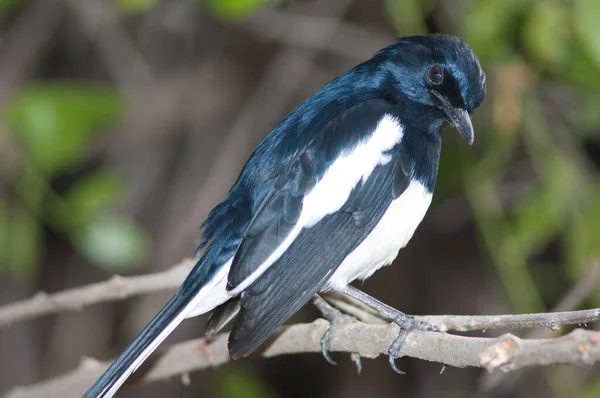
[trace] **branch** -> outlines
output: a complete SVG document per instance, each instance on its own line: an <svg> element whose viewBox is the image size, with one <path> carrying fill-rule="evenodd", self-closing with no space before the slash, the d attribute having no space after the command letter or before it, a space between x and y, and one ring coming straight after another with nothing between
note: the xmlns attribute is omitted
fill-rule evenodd
<svg viewBox="0 0 600 398"><path fill-rule="evenodd" d="M490 371L498 369L505 372L529 366L565 363L589 366L600 359L600 332L577 329L567 335L558 338L524 340L508 333L497 338L482 338L458 336L448 334L417 331L410 333L402 350L404 356L442 363L456 367L482 367ZM227 346L227 334L217 335L210 343L207 339L196 339L174 345L147 367L141 369L137 381L150 382L186 374L192 371L219 366L230 361ZM330 351L356 353L365 358L374 358L385 353L398 333L398 327L394 325L374 325L358 322L337 326L331 331ZM25 387L14 388L5 398L80 397L108 365L88 358L76 369L64 375ZM328 325L326 321L319 319L309 324L299 324L282 328L265 349L254 356L266 358L289 354L321 352L320 340Z"/></svg>
<svg viewBox="0 0 600 398"><path fill-rule="evenodd" d="M540 327L556 331L565 325L594 323L600 319L600 308L586 310L524 314L492 315L475 316L471 315L438 315L416 316L416 318L430 323L439 327L444 331L458 331L462 332L469 331L495 329L512 329ZM350 297L342 295L336 292L331 292L323 297L336 307L349 314L365 322L379 324L390 322L392 320L382 318L380 314L356 300Z"/></svg>
<svg viewBox="0 0 600 398"><path fill-rule="evenodd" d="M175 290L181 283L191 268L195 263L195 259L186 259L165 271L140 276L126 277L116 275L105 281L51 294L40 292L29 299L0 307L0 327L41 316L63 311L80 310L87 306L102 302L123 300L133 296L168 290ZM416 317L431 323L446 331L466 331L490 329L540 327L557 330L563 325L591 323L600 320L600 308L577 311L510 315L492 315L486 316L456 315L420 316ZM340 295L334 295L326 298L344 311L364 321L371 323L382 323L381 319L368 308L355 301Z"/></svg>
<svg viewBox="0 0 600 398"><path fill-rule="evenodd" d="M51 294L40 292L28 299L0 307L0 327L6 326L16 322L63 311L80 310L86 306L101 302L122 300L137 295L167 290L174 290L180 285L187 274L195 263L195 259L186 259L167 270L142 276L126 277L116 275L105 281L88 285Z"/></svg>
<svg viewBox="0 0 600 398"><path fill-rule="evenodd" d="M418 318L439 326L442 330L465 331L496 329L511 329L541 327L556 331L565 325L591 323L600 320L600 308L584 310L561 312L537 313L527 314L505 315L473 316L465 315L459 316L455 315L423 316Z"/></svg>

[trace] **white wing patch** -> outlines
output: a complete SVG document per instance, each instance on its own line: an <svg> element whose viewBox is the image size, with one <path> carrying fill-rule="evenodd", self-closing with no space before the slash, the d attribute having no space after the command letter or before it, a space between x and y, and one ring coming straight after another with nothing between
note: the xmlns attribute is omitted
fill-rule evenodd
<svg viewBox="0 0 600 398"><path fill-rule="evenodd" d="M385 114L379 122L371 135L353 149L342 155L331 165L309 194L303 199L302 210L297 223L287 237L259 267L247 278L234 289L230 291L231 296L237 295L251 284L282 256L304 228L310 228L319 222L322 218L339 210L347 200L351 192L358 183L368 178L376 166L388 163L392 157L384 153L402 141L403 130L398 120L393 116Z"/></svg>
<svg viewBox="0 0 600 398"><path fill-rule="evenodd" d="M398 251L406 245L413 235L417 227L422 220L432 200L432 194L418 181L412 180L406 190L390 204L380 221L362 243L351 252L345 259L329 280L326 289L341 288L356 279L364 280L369 277L382 266L388 265L396 258Z"/></svg>

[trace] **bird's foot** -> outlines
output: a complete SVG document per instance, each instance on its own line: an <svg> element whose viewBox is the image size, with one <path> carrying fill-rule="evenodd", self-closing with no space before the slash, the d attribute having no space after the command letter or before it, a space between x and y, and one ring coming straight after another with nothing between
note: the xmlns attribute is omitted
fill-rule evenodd
<svg viewBox="0 0 600 398"><path fill-rule="evenodd" d="M431 331L436 332L441 332L440 328L436 326L420 320L415 319L413 316L407 315L400 311L397 311L394 321L400 328L400 330L396 338L388 348L388 354L390 367L398 374L406 374L396 367L395 360L400 357L400 352L406 341L409 332L413 330Z"/></svg>
<svg viewBox="0 0 600 398"><path fill-rule="evenodd" d="M321 338L321 346L322 354L326 361L333 365L338 365L330 356L329 351L331 332L334 328L340 325L356 323L361 321L349 315L343 313L339 310L333 307L324 300L320 296L316 295L313 301L314 305L319 309L324 319L329 320L329 325L326 331ZM360 374L362 367L361 359L359 353L351 353L350 355L352 360L356 366L358 374Z"/></svg>

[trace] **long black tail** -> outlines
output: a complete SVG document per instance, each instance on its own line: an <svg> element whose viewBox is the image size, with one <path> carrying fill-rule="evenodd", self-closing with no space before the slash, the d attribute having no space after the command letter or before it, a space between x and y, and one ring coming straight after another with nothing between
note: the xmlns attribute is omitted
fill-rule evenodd
<svg viewBox="0 0 600 398"><path fill-rule="evenodd" d="M184 320L187 315L193 308L189 308L195 303L190 302L190 298L177 293L152 320L135 339L94 384L90 388L85 394L83 398L108 398L113 396L125 381L145 360L172 331Z"/></svg>

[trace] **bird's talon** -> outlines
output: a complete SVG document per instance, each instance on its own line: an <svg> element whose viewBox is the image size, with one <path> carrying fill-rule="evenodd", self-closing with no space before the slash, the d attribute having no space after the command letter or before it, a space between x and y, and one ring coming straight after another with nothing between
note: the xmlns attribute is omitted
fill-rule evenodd
<svg viewBox="0 0 600 398"><path fill-rule="evenodd" d="M328 350L329 344L330 333L331 323L327 330L323 335L321 338L321 350L322 354L326 361L332 365L336 366L338 364L331 357Z"/></svg>
<svg viewBox="0 0 600 398"><path fill-rule="evenodd" d="M396 366L395 359L397 359L390 355L389 358L389 362L390 366L395 373L402 375L406 374L407 373L401 370Z"/></svg>
<svg viewBox="0 0 600 398"><path fill-rule="evenodd" d="M361 375L360 374L362 370L362 364L360 355L357 353L351 353L350 355L351 359L355 365L357 370L357 374Z"/></svg>

